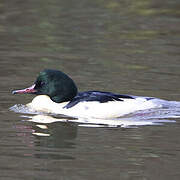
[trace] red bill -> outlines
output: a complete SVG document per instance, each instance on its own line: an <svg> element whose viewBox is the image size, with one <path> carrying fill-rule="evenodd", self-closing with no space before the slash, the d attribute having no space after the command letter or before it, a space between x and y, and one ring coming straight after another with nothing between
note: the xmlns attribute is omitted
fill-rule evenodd
<svg viewBox="0 0 180 180"><path fill-rule="evenodd" d="M33 94L37 92L37 91L38 90L34 89L35 85L35 84L30 87L20 90L16 90L12 91L12 94Z"/></svg>

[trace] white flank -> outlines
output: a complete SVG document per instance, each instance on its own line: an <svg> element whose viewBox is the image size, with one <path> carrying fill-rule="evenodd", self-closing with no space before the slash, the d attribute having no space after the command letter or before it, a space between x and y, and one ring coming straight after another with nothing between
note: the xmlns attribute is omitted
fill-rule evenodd
<svg viewBox="0 0 180 180"><path fill-rule="evenodd" d="M61 103L56 103L51 100L48 96L44 95L39 95L41 96L36 96L31 103L27 104L28 107L34 111L39 111L49 113L60 114L67 115L73 117L97 118L102 119L111 119L123 116L124 115L140 110L150 109L153 108L159 107L163 106L159 103L155 103L155 100L146 100L146 98L142 97L137 97L134 99L123 99L123 101L111 101L104 103L97 102L93 101L86 102L81 102L70 108L62 108L69 102Z"/></svg>

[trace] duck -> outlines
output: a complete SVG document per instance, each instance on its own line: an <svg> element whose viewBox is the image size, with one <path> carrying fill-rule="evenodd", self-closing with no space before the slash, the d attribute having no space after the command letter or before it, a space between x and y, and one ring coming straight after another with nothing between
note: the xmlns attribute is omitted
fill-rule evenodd
<svg viewBox="0 0 180 180"><path fill-rule="evenodd" d="M52 69L46 69L41 71L38 76L33 85L29 87L24 89L16 90L12 91L12 94L35 94L36 96L31 102L25 105L32 111L48 113L63 115L72 117L77 118L86 118L109 119L115 119L138 111L162 107L161 103L157 103L158 98L150 97L137 96L101 91L92 91L78 92L78 89L74 81L68 75L61 71Z"/></svg>

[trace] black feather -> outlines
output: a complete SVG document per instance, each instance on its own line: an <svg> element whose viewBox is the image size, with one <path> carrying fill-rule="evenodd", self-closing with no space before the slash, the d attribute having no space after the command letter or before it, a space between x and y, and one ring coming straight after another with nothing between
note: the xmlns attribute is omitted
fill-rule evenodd
<svg viewBox="0 0 180 180"><path fill-rule="evenodd" d="M97 101L101 103L104 103L110 101L123 101L124 98L125 99L134 99L133 97L129 95L125 95L117 94L109 92L93 91L89 91L85 92L81 92L76 95L64 108L70 108L79 103L79 102L90 101ZM122 97L123 99L121 99Z"/></svg>

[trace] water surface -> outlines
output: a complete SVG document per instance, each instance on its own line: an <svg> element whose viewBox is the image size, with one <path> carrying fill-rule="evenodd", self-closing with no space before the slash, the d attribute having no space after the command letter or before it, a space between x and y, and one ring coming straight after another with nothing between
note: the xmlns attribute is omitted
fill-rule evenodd
<svg viewBox="0 0 180 180"><path fill-rule="evenodd" d="M180 90L179 79L180 55L179 51L180 41L179 1L144 0L125 1L103 0L89 1L91 0L65 1L47 0L25 1L14 0L13 2L7 1L0 3L0 36L1 40L0 47L0 78L1 82L0 121L0 179L6 180L59 179L106 179L147 180L152 179L175 180L180 178L180 163L179 118L167 118L170 122L157 125L137 126L133 128L121 127L86 127L77 123L64 121L49 123L29 122L25 114L21 114L10 111L9 108L16 104L25 104L31 101L33 96L29 95L15 96L11 94L11 90L31 86L40 70L47 68L52 68L64 71L74 79L80 91L91 90L97 90L110 91L125 94L152 96L164 99L180 101L179 88Z"/></svg>

